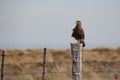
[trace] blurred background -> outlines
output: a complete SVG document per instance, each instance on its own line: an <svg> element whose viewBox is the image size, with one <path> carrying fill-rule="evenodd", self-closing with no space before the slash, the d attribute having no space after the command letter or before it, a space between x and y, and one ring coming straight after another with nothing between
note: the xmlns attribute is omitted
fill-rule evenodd
<svg viewBox="0 0 120 80"><path fill-rule="evenodd" d="M120 46L120 1L118 0L67 0L61 0L59 1L53 0L6 0L0 0L0 48L3 49L11 49L18 48L16 49L36 48L41 48L45 47L49 48L60 49L70 48L70 43L72 43L77 42L71 36L72 30L75 26L76 20L78 20L82 21L82 28L83 26L85 32L85 36L86 48L105 47L111 47L115 48Z"/></svg>

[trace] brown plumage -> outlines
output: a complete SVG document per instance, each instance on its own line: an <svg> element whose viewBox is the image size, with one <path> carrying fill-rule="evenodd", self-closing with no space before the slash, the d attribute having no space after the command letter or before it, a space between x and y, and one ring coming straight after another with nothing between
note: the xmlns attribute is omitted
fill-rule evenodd
<svg viewBox="0 0 120 80"><path fill-rule="evenodd" d="M84 41L85 37L83 28L81 27L81 23L82 22L78 21L76 22L76 26L73 30L72 37L74 37L78 42L83 43L83 47L85 47L85 42Z"/></svg>

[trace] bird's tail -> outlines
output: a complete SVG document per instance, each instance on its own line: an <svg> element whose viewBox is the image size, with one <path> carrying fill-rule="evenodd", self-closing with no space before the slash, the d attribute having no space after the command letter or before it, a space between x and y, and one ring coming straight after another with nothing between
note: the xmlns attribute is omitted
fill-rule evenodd
<svg viewBox="0 0 120 80"><path fill-rule="evenodd" d="M83 47L85 47L85 42L83 42Z"/></svg>
<svg viewBox="0 0 120 80"><path fill-rule="evenodd" d="M85 47L85 43L84 39L80 39L79 41L78 39L78 42L83 44L83 47Z"/></svg>

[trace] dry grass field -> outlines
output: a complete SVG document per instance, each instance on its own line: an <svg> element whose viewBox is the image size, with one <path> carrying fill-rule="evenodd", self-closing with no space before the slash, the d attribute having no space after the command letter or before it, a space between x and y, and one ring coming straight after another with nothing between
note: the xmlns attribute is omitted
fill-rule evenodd
<svg viewBox="0 0 120 80"><path fill-rule="evenodd" d="M83 80L120 80L120 48L115 49L107 48L98 48L94 49L89 49L91 50L84 49L83 52ZM17 50L5 50L5 54L4 71L4 80L42 80L42 75L43 57L43 49L35 49L19 50L15 49ZM48 49L47 51L47 55L46 72L46 80L72 80L72 58L70 49L62 50L58 50ZM0 65L1 63L1 56L0 57ZM0 50L0 55L1 55L1 51L3 50ZM1 71L1 68L0 70ZM1 76L1 73L0 74Z"/></svg>

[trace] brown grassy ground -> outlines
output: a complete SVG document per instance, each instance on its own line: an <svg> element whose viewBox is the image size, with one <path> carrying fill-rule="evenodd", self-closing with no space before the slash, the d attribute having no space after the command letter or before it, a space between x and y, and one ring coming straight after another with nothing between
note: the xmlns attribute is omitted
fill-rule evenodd
<svg viewBox="0 0 120 80"><path fill-rule="evenodd" d="M4 80L42 80L42 75L43 57L43 49L29 49L25 50L6 50L5 53L5 57L4 76ZM120 80L120 48L116 49L104 48L95 48L97 49L85 50L83 52L83 80ZM56 50L48 49L47 51L47 55L46 74L46 80L72 80L72 59L71 52L69 49L63 50ZM1 63L1 55L0 57L0 65ZM0 51L0 56L1 54L1 49Z"/></svg>

